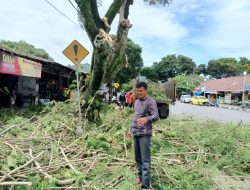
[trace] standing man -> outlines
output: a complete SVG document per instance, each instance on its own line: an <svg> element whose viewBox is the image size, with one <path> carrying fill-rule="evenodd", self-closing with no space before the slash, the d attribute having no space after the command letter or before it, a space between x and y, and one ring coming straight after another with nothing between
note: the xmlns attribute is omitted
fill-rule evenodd
<svg viewBox="0 0 250 190"><path fill-rule="evenodd" d="M152 132L152 123L159 118L158 113L157 105L155 100L147 95L147 83L143 82L138 82L136 85L136 93L138 98L134 104L134 114L131 128L128 134L129 137L134 136L134 146L135 160L137 165L138 173L138 178L135 183L141 186L142 190L150 190L151 170L151 163L150 148Z"/></svg>

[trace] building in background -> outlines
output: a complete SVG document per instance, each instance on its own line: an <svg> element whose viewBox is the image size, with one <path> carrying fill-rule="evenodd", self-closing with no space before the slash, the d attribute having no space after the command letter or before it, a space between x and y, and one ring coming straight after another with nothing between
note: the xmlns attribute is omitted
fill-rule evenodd
<svg viewBox="0 0 250 190"><path fill-rule="evenodd" d="M250 75L241 75L243 76L232 77L213 80L206 80L194 89L196 90L193 94L200 95L198 94L206 96L211 102L213 102L219 99L219 103L231 104L243 101L243 97L245 102L250 100Z"/></svg>
<svg viewBox="0 0 250 190"><path fill-rule="evenodd" d="M20 53L1 47L0 48L0 106L8 106L12 104L15 104L19 106L26 105L34 105L38 104L39 100L62 100L65 98L64 93L65 88L68 88L72 80L76 78L75 74L73 69L53 61L41 58L30 56L26 54Z"/></svg>

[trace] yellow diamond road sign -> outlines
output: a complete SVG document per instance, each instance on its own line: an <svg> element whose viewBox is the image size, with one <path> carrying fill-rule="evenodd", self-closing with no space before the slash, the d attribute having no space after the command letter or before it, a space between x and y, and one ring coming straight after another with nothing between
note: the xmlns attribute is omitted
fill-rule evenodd
<svg viewBox="0 0 250 190"><path fill-rule="evenodd" d="M116 89L119 88L120 84L119 86L119 83L114 83L114 86Z"/></svg>
<svg viewBox="0 0 250 190"><path fill-rule="evenodd" d="M75 64L80 64L80 63L89 53L89 51L84 47L76 40L74 40L63 52L63 54L67 57Z"/></svg>

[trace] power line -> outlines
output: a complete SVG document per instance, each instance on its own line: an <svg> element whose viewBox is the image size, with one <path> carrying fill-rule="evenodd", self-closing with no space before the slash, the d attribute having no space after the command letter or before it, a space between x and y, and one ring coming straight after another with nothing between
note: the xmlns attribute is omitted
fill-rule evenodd
<svg viewBox="0 0 250 190"><path fill-rule="evenodd" d="M45 1L57 11L69 20L73 23L77 25L78 26L81 24L78 24L71 19L57 8L47 0L43 0ZM72 2L69 0L68 1L73 7L77 12L78 14L79 12ZM86 41L86 39L89 39L85 36L87 35L83 33L83 32L82 30L83 35Z"/></svg>
<svg viewBox="0 0 250 190"><path fill-rule="evenodd" d="M43 0L51 6L57 11L71 22L76 25L80 28L82 29L82 26L81 28L80 23L78 24L75 22L65 14L56 7L51 3L47 0ZM86 35L83 31L84 30L81 30L84 38L85 42L88 42L88 39ZM70 0L68 0L69 2L74 8L77 12L78 14L79 12L74 5Z"/></svg>
<svg viewBox="0 0 250 190"><path fill-rule="evenodd" d="M77 9L71 1L72 0L68 0L68 1L71 5L77 12L79 15L80 13L78 9L77 11ZM81 29L83 29L82 32L82 33L84 37L85 41L88 41L88 39L86 35L83 31L84 31L84 30L81 26ZM80 27L81 25L81 24L79 20L78 20Z"/></svg>
<svg viewBox="0 0 250 190"><path fill-rule="evenodd" d="M72 0L68 0L68 1L77 12L79 12L77 9L71 1Z"/></svg>
<svg viewBox="0 0 250 190"><path fill-rule="evenodd" d="M52 4L47 0L43 0L45 1L56 10L62 15L72 22L73 23L77 25L79 25L71 19L66 15L58 9Z"/></svg>

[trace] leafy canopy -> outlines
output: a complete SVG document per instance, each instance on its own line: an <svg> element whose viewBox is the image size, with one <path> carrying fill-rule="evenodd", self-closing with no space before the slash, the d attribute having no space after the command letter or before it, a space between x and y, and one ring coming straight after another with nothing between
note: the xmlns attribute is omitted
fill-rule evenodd
<svg viewBox="0 0 250 190"><path fill-rule="evenodd" d="M161 81L166 81L169 79L182 74L187 75L193 73L195 68L196 68L196 65L192 59L192 58L187 57L182 55L175 56L177 55L173 54L172 55L168 55L162 58L160 62L155 62L152 67L143 68L142 70L142 74L151 80L156 81L160 80Z"/></svg>
<svg viewBox="0 0 250 190"><path fill-rule="evenodd" d="M190 75L183 76L185 75L179 75L171 79L174 80L176 83L176 93L179 94L182 92L187 92L185 93L189 94L196 89L194 88L199 85L203 80L203 78L197 75L192 74Z"/></svg>
<svg viewBox="0 0 250 190"><path fill-rule="evenodd" d="M170 3L173 1L171 0L145 0L143 1L148 2L152 5L154 5L158 3L161 4L165 5Z"/></svg>
<svg viewBox="0 0 250 190"><path fill-rule="evenodd" d="M220 78L234 76L239 75L241 70L241 65L236 62L238 61L234 58L220 58L222 59L215 60L211 60L208 62L207 71L208 74L215 78Z"/></svg>
<svg viewBox="0 0 250 190"><path fill-rule="evenodd" d="M141 56L142 50L141 46L137 44L136 44L130 39L128 39L128 41L126 45L126 53L128 57L128 63L127 67L123 68L117 75L115 79L115 81L116 81L122 84L125 83L129 82L132 79L136 78L139 74L141 67L142 69L143 64L143 60Z"/></svg>

